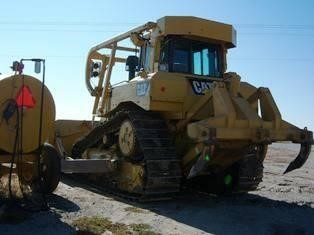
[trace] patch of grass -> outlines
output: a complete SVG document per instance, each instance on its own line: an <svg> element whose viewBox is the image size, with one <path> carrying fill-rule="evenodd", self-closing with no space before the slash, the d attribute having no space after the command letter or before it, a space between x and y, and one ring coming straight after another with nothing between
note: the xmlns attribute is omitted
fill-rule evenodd
<svg viewBox="0 0 314 235"><path fill-rule="evenodd" d="M92 217L82 217L74 221L73 220L73 225L78 229L77 234L92 235L99 235L104 233L104 232L108 230L112 232L113 234L122 235L126 235L131 234L128 229L128 226L124 224L120 223L113 223L107 218L102 218L100 217L94 216Z"/></svg>
<svg viewBox="0 0 314 235"><path fill-rule="evenodd" d="M144 235L157 235L159 234L151 230L151 226L147 224L132 224L128 225L120 223L115 223L111 222L108 218L103 218L95 216L92 217L82 217L74 221L73 222L73 226L74 226L79 230L75 233L78 235L98 235L102 234L107 231L109 231L113 233L111 234L118 235L129 235L133 234Z"/></svg>
<svg viewBox="0 0 314 235"><path fill-rule="evenodd" d="M157 235L159 234L151 230L151 226L147 224L142 224L142 223L140 224L131 224L128 226L132 228L132 230L136 233L134 234L145 235Z"/></svg>
<svg viewBox="0 0 314 235"><path fill-rule="evenodd" d="M128 212L139 213L147 213L145 211L139 208L133 207L127 207L123 209Z"/></svg>
<svg viewBox="0 0 314 235"><path fill-rule="evenodd" d="M147 224L131 224L129 225L134 231L138 231L147 230L151 229L151 226Z"/></svg>

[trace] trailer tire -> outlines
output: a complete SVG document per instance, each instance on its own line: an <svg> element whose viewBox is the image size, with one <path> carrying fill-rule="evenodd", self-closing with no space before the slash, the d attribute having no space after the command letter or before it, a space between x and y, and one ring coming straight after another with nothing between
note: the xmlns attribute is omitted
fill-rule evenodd
<svg viewBox="0 0 314 235"><path fill-rule="evenodd" d="M35 189L35 191L41 192L47 194L51 193L56 189L58 185L60 180L61 170L61 166L60 157L58 153L54 147L52 145L45 143L42 148L42 150L40 156L40 170L39 175L40 177L39 184Z"/></svg>

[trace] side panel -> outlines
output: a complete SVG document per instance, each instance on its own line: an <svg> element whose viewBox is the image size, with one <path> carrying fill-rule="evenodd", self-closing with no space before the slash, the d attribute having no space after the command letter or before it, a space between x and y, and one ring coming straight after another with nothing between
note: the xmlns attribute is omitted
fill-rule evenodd
<svg viewBox="0 0 314 235"><path fill-rule="evenodd" d="M184 119L186 115L196 102L198 102L203 96L205 91L211 88L212 80L175 73L158 72L145 79L141 78L134 78L131 82L112 88L111 105L111 110L117 107L121 103L130 101L136 104L146 110L161 112L167 119ZM207 106L194 116L194 118L199 120L204 118L208 118L212 111L210 106Z"/></svg>
<svg viewBox="0 0 314 235"><path fill-rule="evenodd" d="M166 118L173 119L184 119L193 106L203 97L205 92L211 88L212 80L201 78L197 76L186 75L184 74L161 72L159 72L154 75L152 82L151 97L151 110L165 112ZM209 117L211 110L211 106L207 106L194 116L195 119L201 119Z"/></svg>
<svg viewBox="0 0 314 235"><path fill-rule="evenodd" d="M188 90L186 79L181 75L162 72L158 72L145 79L141 78L134 78L131 82L112 88L111 105L111 110L117 107L120 103L127 102L132 102L144 109L153 111L164 112L180 113L181 118L183 109L183 104L186 99L187 88Z"/></svg>
<svg viewBox="0 0 314 235"><path fill-rule="evenodd" d="M182 117L183 113L183 104L186 98L187 92L187 85L185 79L180 74L161 72L157 72L154 76L151 83L151 100L150 109L154 111L167 112L172 112L168 115L174 115Z"/></svg>
<svg viewBox="0 0 314 235"><path fill-rule="evenodd" d="M112 90L111 101L111 110L112 110L117 107L120 103L127 102L129 101L134 103L146 110L150 110L150 79L137 79L125 84L115 87Z"/></svg>

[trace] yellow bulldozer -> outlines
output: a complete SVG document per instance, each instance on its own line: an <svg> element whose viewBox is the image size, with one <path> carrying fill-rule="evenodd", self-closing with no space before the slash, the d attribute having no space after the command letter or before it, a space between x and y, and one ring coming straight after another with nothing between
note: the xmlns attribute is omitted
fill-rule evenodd
<svg viewBox="0 0 314 235"><path fill-rule="evenodd" d="M97 160L88 167L102 173L95 176L99 184L105 184L121 191L142 196L178 192L183 185L191 185L206 191L214 192L229 191L247 191L256 189L263 176L263 162L269 144L278 141L288 141L301 144L300 154L286 169L286 173L302 166L308 157L313 143L312 131L301 129L283 120L269 89L262 87L258 88L241 80L238 74L227 71L227 50L236 46L236 32L231 25L194 17L166 16L155 22L149 22L91 48L87 56L85 80L88 91L95 98L92 122L64 120L57 120L56 125L56 141L60 154L76 159L77 165L73 162L63 163L64 172L81 172L88 171L83 159ZM123 63L128 74L123 77L121 70L115 73L114 66L119 63ZM115 84L112 78L116 73Z"/></svg>

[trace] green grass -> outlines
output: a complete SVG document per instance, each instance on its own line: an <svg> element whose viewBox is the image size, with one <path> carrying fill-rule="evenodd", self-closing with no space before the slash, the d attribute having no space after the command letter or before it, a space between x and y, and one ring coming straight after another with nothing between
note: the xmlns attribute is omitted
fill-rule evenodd
<svg viewBox="0 0 314 235"><path fill-rule="evenodd" d="M93 216L95 217L82 217L74 221L73 220L73 224L78 230L77 234L92 234L99 235L103 233L108 230L111 231L113 234L122 235L132 234L128 232L128 226L124 224L120 223L112 223L108 218L104 218Z"/></svg>
<svg viewBox="0 0 314 235"><path fill-rule="evenodd" d="M108 218L103 218L96 216L92 216L94 217L82 217L74 221L73 222L73 226L75 226L77 230L76 234L81 235L98 235L102 234L107 231L109 231L113 233L111 234L118 235L129 235L133 234L142 235L155 235L159 234L151 230L151 226L147 224L132 224L128 225L120 223L115 223L111 222Z"/></svg>
<svg viewBox="0 0 314 235"><path fill-rule="evenodd" d="M151 230L151 226L147 224L131 224L128 226L132 228L132 230L136 233L134 234L145 235L157 235L159 234Z"/></svg>

